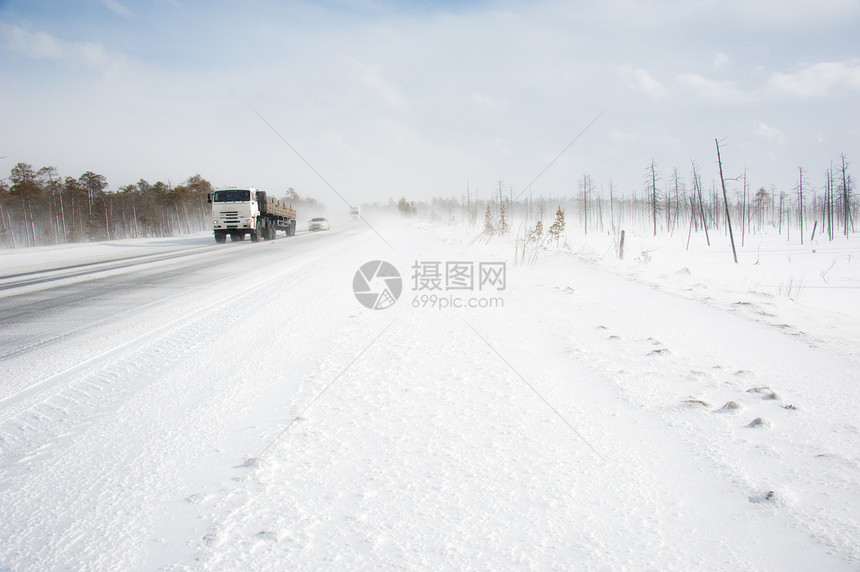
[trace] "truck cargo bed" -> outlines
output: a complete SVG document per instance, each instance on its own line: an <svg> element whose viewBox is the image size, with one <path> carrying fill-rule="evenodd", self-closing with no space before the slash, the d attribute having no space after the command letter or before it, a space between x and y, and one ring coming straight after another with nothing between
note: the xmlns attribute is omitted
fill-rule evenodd
<svg viewBox="0 0 860 572"><path fill-rule="evenodd" d="M265 215L271 215L278 216L290 219L296 219L296 211L280 201L272 198L266 198L266 200L259 203L261 213Z"/></svg>

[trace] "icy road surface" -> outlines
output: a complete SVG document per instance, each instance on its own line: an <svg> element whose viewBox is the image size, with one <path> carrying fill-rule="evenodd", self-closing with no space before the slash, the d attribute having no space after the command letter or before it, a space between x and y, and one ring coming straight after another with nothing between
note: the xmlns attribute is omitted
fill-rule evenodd
<svg viewBox="0 0 860 572"><path fill-rule="evenodd" d="M210 236L134 241L0 253L0 570L524 569L853 570L860 568L860 323L856 314L818 301L857 300L859 254L853 247L820 245L840 261L817 282L807 278L808 299L767 292L767 257L712 276L713 266L667 254L653 263L604 261L598 256L553 249L540 253L532 267L513 264L513 241L472 242L469 233L404 224L377 227L389 246L364 225L356 224L269 242L216 245ZM413 278L415 262L506 262L507 280L502 307L441 310L424 305ZM365 310L352 293L354 274L368 260L387 260L403 274L403 295L389 310ZM475 290L456 294L482 298L490 294Z"/></svg>

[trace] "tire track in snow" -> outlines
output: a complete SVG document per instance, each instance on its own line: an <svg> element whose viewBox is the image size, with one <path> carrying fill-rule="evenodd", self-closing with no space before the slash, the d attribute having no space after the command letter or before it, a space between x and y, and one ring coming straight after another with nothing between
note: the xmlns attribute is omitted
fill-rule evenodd
<svg viewBox="0 0 860 572"><path fill-rule="evenodd" d="M220 326L252 331L242 339L243 352L272 340L271 328L284 326L294 330L304 312L284 313L292 297L283 294L312 289L314 269L327 266L326 256L344 246L336 242L313 251L306 259L272 274L265 273L228 297L173 317L161 330L139 335L139 344L118 343L94 359L85 360L56 375L66 378L17 404L25 408L15 421L32 417L33 425L17 444L24 457L14 464L5 459L0 504L6 508L0 534L7 538L0 558L42 569L60 568L147 569L140 564L146 551L168 541L146 535L169 527L174 510L193 503L176 494L196 464L218 452L210 448L232 438L225 431L224 417L240 416L248 406L246 390L257 390L273 382L272 376L252 374L253 382L244 382L248 374L242 363L225 358L216 371L210 371L212 344L227 354L233 345L222 330L210 328L216 314ZM265 322L272 314L296 318L277 324ZM293 339L301 336L300 330L283 337ZM212 388L204 372L214 373ZM39 502L47 496L55 502Z"/></svg>
<svg viewBox="0 0 860 572"><path fill-rule="evenodd" d="M111 313L104 318L90 321L85 325L16 349L0 358L6 367L7 375L14 371L12 363L14 358L19 358L36 349L63 340L72 340L83 332L104 325L121 323L122 318L138 315L145 317L149 309L158 307L172 301L180 301L184 298L193 299L196 293L214 292L220 287L224 288L234 282L240 283L235 291L236 295L252 291L254 286L244 287L241 282L247 282L247 276L253 277L256 273L245 272L240 275L233 274L213 280L207 280L205 284L189 288L183 287L177 292L126 310ZM171 320L169 324L157 324L147 333L135 335L131 341L118 344L112 339L106 340L112 345L107 350L99 349L96 354L84 360L79 359L46 377L37 381L29 387L11 391L0 399L0 422L4 418L2 409L44 386L59 382L76 371L86 367L89 362L96 363L140 341L145 341L148 336L158 332L163 332L186 319L193 318L195 314L210 311L214 313L220 305L225 306L232 304L232 299L219 297L209 308L202 308L190 313L184 308L180 308L181 316ZM322 258L339 249L337 242L333 244L323 244L309 254ZM316 261L312 256L305 263L282 270L270 280L276 280L281 276L287 275ZM32 364L28 362L20 365L17 369L26 370L33 370ZM240 243L234 246L253 248L258 245ZM50 355L50 361L58 362L61 356ZM178 275L175 270L167 269L169 276ZM215 249L202 254L216 253L224 249ZM218 260L219 264L233 263L235 261L224 261ZM231 287L224 290L233 295L234 291ZM279 244L269 242L259 246ZM132 283L132 288L140 285ZM200 268L206 268L205 262ZM124 284L117 287L129 286ZM359 240L366 240L365 236ZM80 350L75 348L76 354Z"/></svg>
<svg viewBox="0 0 860 572"><path fill-rule="evenodd" d="M26 325L34 318L54 311L73 309L82 302L90 304L97 299L115 297L117 292L138 287L139 276L113 272L114 268L108 268L108 276L100 276L99 289L80 288L80 283L73 283L71 291L66 291L62 285L54 285L50 298L37 298L31 301L24 301L30 292L13 297L15 293L6 295L15 305L5 307L1 322L4 328L18 328ZM108 314L102 319L90 320L76 327L69 328L57 334L38 337L34 342L1 350L0 362L7 361L61 341L73 338L83 332L107 323L114 323L129 315L140 314L152 307L187 294L187 289L175 294ZM205 260L212 255L221 254L216 250L196 251L197 256L194 264L176 268L174 264L164 269L159 269L177 258L163 255L159 259L140 262L129 266L147 265L145 271L154 273L144 275L146 285L167 283L190 272L206 268L212 263ZM205 291L208 286L194 286L191 291ZM214 284L229 281L232 277L215 280Z"/></svg>
<svg viewBox="0 0 860 572"><path fill-rule="evenodd" d="M124 269L155 262L171 261L189 256L193 256L203 252L211 251L212 247L206 246L176 251L166 254L145 254L122 258L118 260L100 261L44 270L40 270L0 276L0 291L21 289L27 287L76 278L80 278L100 273Z"/></svg>
<svg viewBox="0 0 860 572"><path fill-rule="evenodd" d="M220 297L202 306L192 306L166 323L115 344L64 369L0 399L0 427L2 431L0 449L5 455L26 456L34 441L39 444L57 430L55 426L59 420L64 431L83 422L95 412L106 406L105 400L113 401L126 391L135 390L137 379L149 377L154 370L179 358L184 353L203 344L205 340L219 335L254 306L254 299L272 299L274 293L290 287L298 278L297 271L317 261L313 257L303 263L291 266L236 290L231 289L228 297ZM203 292L210 291L220 283L235 281L235 277L231 276L195 289ZM171 298L178 300L188 297L190 292L181 292ZM219 323L219 329L214 332L211 323ZM320 254L331 251L334 247L326 247Z"/></svg>

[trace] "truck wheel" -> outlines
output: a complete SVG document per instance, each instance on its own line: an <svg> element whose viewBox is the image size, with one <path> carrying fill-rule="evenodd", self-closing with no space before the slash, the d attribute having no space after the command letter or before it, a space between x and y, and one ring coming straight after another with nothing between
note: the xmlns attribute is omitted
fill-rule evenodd
<svg viewBox="0 0 860 572"><path fill-rule="evenodd" d="M289 236L295 236L296 234L296 220L291 220L289 228L290 228L289 232Z"/></svg>
<svg viewBox="0 0 860 572"><path fill-rule="evenodd" d="M215 240L217 244L224 244L226 241L226 234L222 232L216 232L214 236Z"/></svg>
<svg viewBox="0 0 860 572"><path fill-rule="evenodd" d="M251 231L250 236L252 242L258 242L263 234L263 228L261 223L258 219L255 230Z"/></svg>

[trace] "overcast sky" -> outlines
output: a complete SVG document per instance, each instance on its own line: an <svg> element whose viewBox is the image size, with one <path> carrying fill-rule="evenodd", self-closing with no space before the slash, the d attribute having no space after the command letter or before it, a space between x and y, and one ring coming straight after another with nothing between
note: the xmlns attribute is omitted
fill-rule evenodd
<svg viewBox="0 0 860 572"><path fill-rule="evenodd" d="M519 195L587 125L580 138L532 185L533 195L573 196L584 173L608 194L610 180L616 193L641 192L652 158L666 185L675 166L688 181L693 159L702 169L707 187L716 175L715 138L724 139L723 158L728 177L748 171L750 186L793 190L799 166L807 170L810 183L821 189L827 167L841 153L860 161L860 3L856 0L738 0L481 1L331 0L322 2L183 0L0 0L0 157L0 177L18 162L57 167L61 176L78 176L88 169L106 176L112 190L141 179L179 183L197 172L218 186L252 185L280 195L289 187L331 205L340 201L291 149L290 145L351 203L464 195L467 187L485 198L500 182Z"/></svg>

